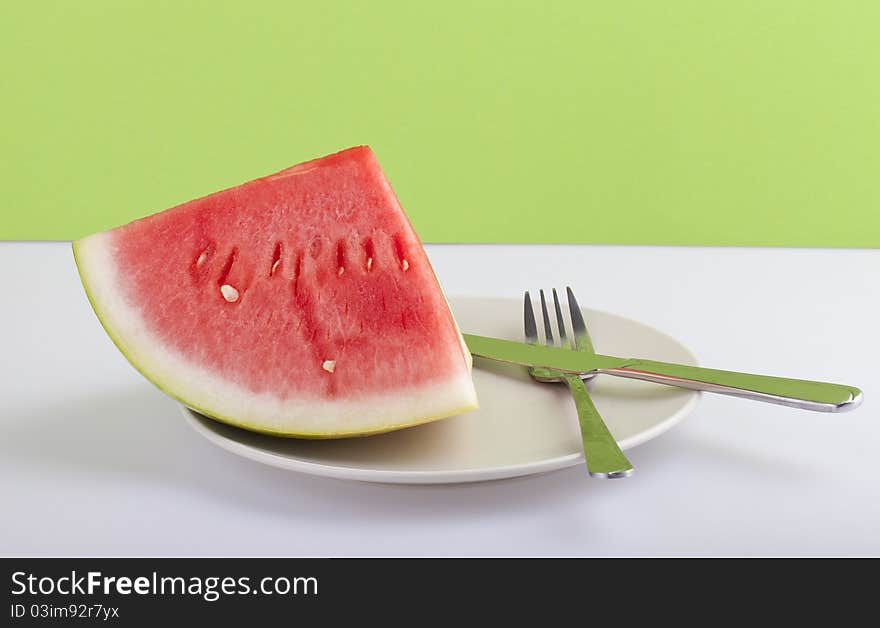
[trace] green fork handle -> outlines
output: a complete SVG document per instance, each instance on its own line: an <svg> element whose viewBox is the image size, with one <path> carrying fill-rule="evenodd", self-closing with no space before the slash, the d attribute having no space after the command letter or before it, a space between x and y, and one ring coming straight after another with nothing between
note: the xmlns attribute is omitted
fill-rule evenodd
<svg viewBox="0 0 880 628"><path fill-rule="evenodd" d="M585 384L578 375L569 374L564 377L576 404L582 437L584 453L588 470L591 476L612 479L630 476L634 471L633 467L621 450L605 424L587 392Z"/></svg>

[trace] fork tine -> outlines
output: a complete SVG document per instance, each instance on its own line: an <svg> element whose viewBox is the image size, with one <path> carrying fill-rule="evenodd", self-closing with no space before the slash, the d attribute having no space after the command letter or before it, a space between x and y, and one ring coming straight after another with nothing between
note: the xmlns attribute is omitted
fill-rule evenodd
<svg viewBox="0 0 880 628"><path fill-rule="evenodd" d="M524 318L525 338L528 343L535 344L538 339L538 335L532 302L531 301L529 292L526 290L524 298Z"/></svg>
<svg viewBox="0 0 880 628"><path fill-rule="evenodd" d="M545 344L549 346L554 346L554 342L550 320L543 289L540 290L540 296L545 334Z"/></svg>
<svg viewBox="0 0 880 628"><path fill-rule="evenodd" d="M559 331L560 340L560 344L563 345L567 342L567 338L564 319L563 317L557 292L553 287L552 291L558 331Z"/></svg>
<svg viewBox="0 0 880 628"><path fill-rule="evenodd" d="M593 346L583 318L581 310L577 301L571 288L567 287L567 296L572 323L576 347L585 347L593 352Z"/></svg>

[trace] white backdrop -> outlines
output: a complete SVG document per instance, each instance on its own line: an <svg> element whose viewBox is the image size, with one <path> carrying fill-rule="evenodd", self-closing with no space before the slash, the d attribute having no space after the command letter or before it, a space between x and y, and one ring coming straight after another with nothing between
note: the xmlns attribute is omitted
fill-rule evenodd
<svg viewBox="0 0 880 628"><path fill-rule="evenodd" d="M866 402L855 412L830 416L707 394L685 421L657 439L627 452L638 471L631 479L609 482L589 479L580 467L541 476L471 485L420 487L362 484L298 475L240 459L209 445L184 424L174 403L136 373L106 337L85 299L67 243L0 243L0 317L2 404L0 411L0 555L603 555L880 554L880 417L876 411L880 373L878 332L880 251L576 246L434 245L427 249L448 294L519 297L524 289L572 284L583 305L644 321L684 341L707 366L850 383L864 389Z"/></svg>

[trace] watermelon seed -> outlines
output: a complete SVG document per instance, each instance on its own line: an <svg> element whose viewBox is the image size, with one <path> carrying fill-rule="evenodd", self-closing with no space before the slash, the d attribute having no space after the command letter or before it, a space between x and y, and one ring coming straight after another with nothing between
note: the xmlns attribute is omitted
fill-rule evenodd
<svg viewBox="0 0 880 628"><path fill-rule="evenodd" d="M240 294L238 290L232 286L228 284L223 284L220 288L220 292L226 301L231 303L236 302L239 298Z"/></svg>
<svg viewBox="0 0 880 628"><path fill-rule="evenodd" d="M201 267L204 263L207 257L207 251L203 251L199 256L196 261L196 267Z"/></svg>
<svg viewBox="0 0 880 628"><path fill-rule="evenodd" d="M334 360L325 360L322 365L322 367L326 372L332 373L335 371L336 361Z"/></svg>
<svg viewBox="0 0 880 628"><path fill-rule="evenodd" d="M296 259L294 270L293 282L293 288L295 294L298 288L298 282L300 277L303 259L303 255L299 254Z"/></svg>
<svg viewBox="0 0 880 628"><path fill-rule="evenodd" d="M373 261L374 253L374 247L373 242L371 238L367 238L363 244L365 252L366 258L366 267L367 271L371 270Z"/></svg>
<svg viewBox="0 0 880 628"><path fill-rule="evenodd" d="M337 244L336 255L336 259L338 270L338 276L342 276L345 271L344 269L345 263L345 254L344 241L340 240Z"/></svg>
<svg viewBox="0 0 880 628"><path fill-rule="evenodd" d="M408 269L409 265L405 257L405 251L402 239L400 235L395 235L393 239L393 243L396 254L404 271Z"/></svg>
<svg viewBox="0 0 880 628"><path fill-rule="evenodd" d="M230 273L233 265L237 257L238 253L237 247L233 247L228 256L219 276L218 285L221 285L225 284L226 280Z"/></svg>
<svg viewBox="0 0 880 628"><path fill-rule="evenodd" d="M273 262L271 267L269 277L273 276L280 265L281 261L282 249L282 244L280 241L276 243L273 254Z"/></svg>

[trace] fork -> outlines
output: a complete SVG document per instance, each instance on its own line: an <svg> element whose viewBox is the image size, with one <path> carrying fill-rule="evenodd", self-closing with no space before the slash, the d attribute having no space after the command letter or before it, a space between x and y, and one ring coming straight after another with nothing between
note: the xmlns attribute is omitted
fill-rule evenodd
<svg viewBox="0 0 880 628"><path fill-rule="evenodd" d="M540 382L565 382L573 397L577 408L586 464L591 477L613 479L631 476L634 469L611 434L591 399L584 382L579 375L545 368L530 367L528 371L532 378ZM568 287L567 296L573 331L571 348L577 351L593 352L593 347L577 302L572 291ZM526 290L524 300L524 323L526 342L537 345L539 339L535 317L530 295ZM545 336L544 343L549 346L556 346L551 326L545 295L542 288L540 296ZM568 343L565 324L557 293L552 289L555 311L561 346L565 347Z"/></svg>

